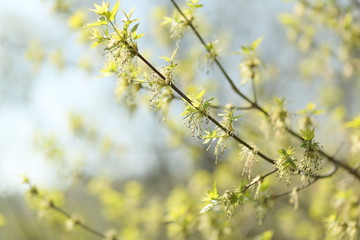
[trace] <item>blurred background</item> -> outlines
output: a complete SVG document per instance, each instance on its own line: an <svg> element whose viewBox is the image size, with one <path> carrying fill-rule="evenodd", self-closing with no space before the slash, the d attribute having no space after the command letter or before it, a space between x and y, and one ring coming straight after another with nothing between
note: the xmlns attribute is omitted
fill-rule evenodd
<svg viewBox="0 0 360 240"><path fill-rule="evenodd" d="M115 223L124 213L115 214L112 205L121 202L141 201L145 198L167 199L154 204L146 210L150 218L150 223L168 212L160 207L162 202L186 201L191 198L201 206L201 198L211 186L215 174L219 182L232 188L242 170L226 175L230 167L241 166L237 162L216 166L212 148L208 151L202 140L194 139L180 117L184 105L178 102L172 105L167 122L149 106L146 94L137 97L136 104L119 98L116 93L117 81L115 77L103 74L105 56L101 49L92 49L85 29L79 30L83 24L97 20L95 14L89 11L97 1L36 0L16 1L0 1L0 239L97 239L86 233L78 235L61 231L61 217L48 216L26 196L27 186L22 183L22 177L27 176L32 182L70 210L78 213L101 229L120 228L122 236L128 239L141 239L142 228L136 231L134 225L118 227ZM265 65L258 95L262 103L271 109L273 96L286 97L288 110L294 113L290 122L297 130L298 110L305 109L309 102L317 102L317 108L326 112L316 118L320 127L317 139L330 153L345 156L352 146L347 143L348 132L343 130L344 123L350 121L358 114L359 75L355 67L359 65L359 61L347 60L354 56L340 58L353 48L358 52L359 39L350 44L319 24L313 25L312 15L307 16L295 1L203 1L204 7L196 10L199 29L209 41L219 40L220 58L229 73L246 94L251 95L250 84L240 85L238 62L242 59L236 52L260 37L265 37L258 50ZM134 18L141 18L138 32L146 34L139 41L139 50L157 66L166 64L159 56L170 56L177 44L168 39L168 29L161 25L164 16L172 16L174 9L170 1L150 0L128 1L122 0L120 8L127 12L135 7ZM228 103L239 105L244 104L230 89L217 69L200 63L204 52L192 33L188 30L180 43L178 58L183 71L189 73L179 83L195 78L220 105ZM261 141L261 130L255 126L246 128L253 118L245 116L239 125L247 129L241 133L260 142L260 146L266 146L266 140ZM257 228L255 219L245 226L247 234L235 239L251 239L275 224L269 223ZM154 230L153 239L166 239L163 226ZM291 227L281 232L276 239L291 239ZM283 222L295 217L289 217L285 206L279 218ZM240 222L255 212L241 210ZM305 216L301 230L306 229L312 224ZM116 194L110 191L118 192L119 196L112 196L114 203L100 197ZM304 29L293 27L288 21L303 23ZM238 153L225 153L224 159L233 159ZM323 230L314 230L314 236L322 236ZM299 233L292 239L309 239ZM269 156L277 157L268 145ZM259 173L272 168L260 166ZM359 18L359 10L355 11L354 20ZM227 169L214 173L217 167ZM335 137L329 138L328 128ZM295 15L292 20L285 13ZM45 223L43 218L54 218ZM172 190L181 184L184 188Z"/></svg>

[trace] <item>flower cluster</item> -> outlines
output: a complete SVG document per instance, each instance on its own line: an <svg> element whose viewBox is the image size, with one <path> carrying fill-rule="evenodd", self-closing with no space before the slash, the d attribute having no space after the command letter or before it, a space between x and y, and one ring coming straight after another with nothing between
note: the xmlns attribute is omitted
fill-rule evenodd
<svg viewBox="0 0 360 240"><path fill-rule="evenodd" d="M269 114L270 114L269 118L270 122L275 128L275 136L281 139L284 135L285 130L289 115L288 111L285 108L285 99L283 99L275 98L275 101L276 105L270 110Z"/></svg>
<svg viewBox="0 0 360 240"><path fill-rule="evenodd" d="M359 224L357 221L348 221L339 217L338 218L335 214L330 216L327 220L327 226L329 230L330 230L328 234L335 239L344 239L353 240L357 239Z"/></svg>
<svg viewBox="0 0 360 240"><path fill-rule="evenodd" d="M165 17L163 23L161 24L165 25L169 24L170 26L170 38L176 40L180 39L183 35L189 23L187 21L192 22L194 19L194 14L196 9L201 7L203 6L202 4L198 4L199 0L187 0L187 6L190 7L184 10L183 9L183 14L186 16L187 20L179 13L175 11L173 18L167 17Z"/></svg>
<svg viewBox="0 0 360 240"><path fill-rule="evenodd" d="M351 144L352 144L351 148L351 152L355 154L355 153L359 153L360 151L360 131L357 131L352 135L351 140Z"/></svg>
<svg viewBox="0 0 360 240"><path fill-rule="evenodd" d="M238 187L231 191L232 190L226 190L223 195L219 196L216 187L215 183L213 184L213 188L210 192L209 190L207 197L204 198L203 201L210 202L201 210L201 214L208 211L214 207L221 204L225 213L230 220L237 212L238 207L242 205L244 203L245 197L242 192L240 187Z"/></svg>
<svg viewBox="0 0 360 240"><path fill-rule="evenodd" d="M150 103L151 106L157 109L160 109L159 102L160 104L160 100L170 93L171 95L171 89L170 87L165 80L161 78L158 74L154 73L153 73L151 77L148 80L148 84L151 90L151 93L149 97ZM167 68L161 68L159 72L169 80L167 81L172 81L173 75L172 71Z"/></svg>
<svg viewBox="0 0 360 240"><path fill-rule="evenodd" d="M137 105L136 103L137 103L136 99L138 94L137 94L142 87L141 82L138 78L138 72L137 68L135 64L131 64L127 70L122 72L121 73L115 89L115 94L117 101L122 101L124 105L128 107L131 111L135 109Z"/></svg>
<svg viewBox="0 0 360 240"><path fill-rule="evenodd" d="M294 153L294 148L289 147L288 150L281 149L277 151L280 155L275 163L274 167L278 170L276 174L279 178L283 180L288 184L290 184L292 179L291 178L293 171L291 170L297 169L297 166L295 165L295 161L297 161L293 156L295 152Z"/></svg>
<svg viewBox="0 0 360 240"><path fill-rule="evenodd" d="M239 67L240 71L240 75L242 79L242 85L251 80L254 81L259 79L260 77L259 69L262 63L256 52L257 47L261 44L261 43L263 39L262 37L256 40L248 46L241 46L241 50L240 53L245 57L243 61L240 62Z"/></svg>
<svg viewBox="0 0 360 240"><path fill-rule="evenodd" d="M124 44L123 41L122 37L116 34L112 34L109 39L106 50L107 50L109 59L113 59L117 65L117 70L121 72L127 70L130 66L132 62L132 59L135 57L136 53L130 50L129 47Z"/></svg>
<svg viewBox="0 0 360 240"><path fill-rule="evenodd" d="M235 109L231 109L233 110L225 110L225 113L218 115L223 117L223 118L220 123L220 124L228 130L226 131L225 132L222 128L218 127L212 132L210 131L205 131L205 135L203 136L204 142L204 144L208 143L211 139L213 143L214 142L217 141L215 147L214 153L216 157L216 163L218 159L218 158L222 156L227 147L226 144L227 140L229 139L231 135L229 134L234 132L234 128L233 124L240 116L241 115L237 116L234 115ZM211 146L210 144L209 147Z"/></svg>
<svg viewBox="0 0 360 240"><path fill-rule="evenodd" d="M244 200L244 197L242 193L238 190L233 191L227 190L226 190L224 194L221 197L222 203L224 210L225 213L228 217L230 220L237 212L238 207L243 204Z"/></svg>
<svg viewBox="0 0 360 240"><path fill-rule="evenodd" d="M83 27L92 27L90 39L94 41L91 47L95 47L101 44L105 46L107 61L101 72L105 75L117 75L119 78L115 92L117 98L123 98L128 106L132 109L134 108L136 94L141 87L141 83L138 79L138 68L136 62L136 57L138 53L138 48L136 42L137 39L141 38L144 34L138 34L137 29L140 23L135 23L140 19L132 19L133 10L128 13L123 12L125 16L122 20L122 28L119 28L115 25L117 12L119 7L119 1L117 1L113 8L109 10L109 3L102 3L102 5L94 4L95 9L90 9L98 15L98 21L86 25Z"/></svg>
<svg viewBox="0 0 360 240"><path fill-rule="evenodd" d="M321 114L322 112L321 110L317 110L316 107L317 106L313 103L308 103L305 109L298 111L298 114L302 117L299 119L299 123L300 129L312 128L315 127L316 123L315 120L315 116Z"/></svg>
<svg viewBox="0 0 360 240"><path fill-rule="evenodd" d="M352 240L359 239L359 234L360 220L358 214L360 210L359 197L353 191L349 190L347 191L343 191L337 192L332 199L332 205L334 212L326 219L328 231L328 237L332 239L341 239Z"/></svg>
<svg viewBox="0 0 360 240"><path fill-rule="evenodd" d="M290 196L289 202L294 205L294 209L298 209L299 203L299 197L298 190L295 186L291 191Z"/></svg>
<svg viewBox="0 0 360 240"><path fill-rule="evenodd" d="M352 145L351 146L351 151L353 154L360 153L360 116L358 116L353 119L345 124L345 127L351 129L350 141Z"/></svg>
<svg viewBox="0 0 360 240"><path fill-rule="evenodd" d="M241 159L241 160L246 159L244 165L242 173L244 175L246 172L249 180L251 178L251 174L253 165L256 160L255 158L258 150L253 145L253 150L248 149L247 147L243 146L242 149L241 153L240 151Z"/></svg>
<svg viewBox="0 0 360 240"><path fill-rule="evenodd" d="M300 130L302 138L303 138L303 142L300 146L305 149L302 159L300 160L299 169L300 170L306 174L311 175L309 176L316 175L316 174L320 167L321 163L321 157L319 151L320 150L319 143L315 141L314 140L315 135L314 134L314 129L312 129L308 128L304 130Z"/></svg>
<svg viewBox="0 0 360 240"><path fill-rule="evenodd" d="M191 100L191 104L188 104L181 116L184 116L184 120L186 121L188 126L191 130L192 131L192 135L201 139L203 135L203 126L204 124L208 124L209 120L205 117L209 115L208 114L209 108L214 98L206 99L203 98L204 94L205 94L205 90L204 90L199 93L194 95L195 96L188 98Z"/></svg>
<svg viewBox="0 0 360 240"><path fill-rule="evenodd" d="M178 65L174 63L174 59L178 50L179 45L172 54L170 58L165 56L161 58L168 62L168 66L162 67L159 71L163 77L163 78L157 73L154 72L148 80L148 84L152 92L150 96L150 105L157 109L162 109L165 117L166 116L167 110L170 103L173 98L173 95L171 89L171 83L173 82L174 68Z"/></svg>
<svg viewBox="0 0 360 240"><path fill-rule="evenodd" d="M219 41L217 39L216 41L208 42L206 45L206 52L203 56L204 67L207 69L209 69L213 64L218 56L218 51L216 48L216 43L217 45Z"/></svg>

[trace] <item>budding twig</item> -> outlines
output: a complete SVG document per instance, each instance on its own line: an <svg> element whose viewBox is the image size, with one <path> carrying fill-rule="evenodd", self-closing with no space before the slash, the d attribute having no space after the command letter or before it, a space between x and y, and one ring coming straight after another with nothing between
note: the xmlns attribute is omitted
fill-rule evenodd
<svg viewBox="0 0 360 240"><path fill-rule="evenodd" d="M55 204L52 200L41 194L40 193L37 187L30 182L29 179L25 178L23 182L29 186L29 193L30 195L38 198L44 201L46 201L47 205L47 207L57 212L65 217L66 219L74 221L76 226L79 226L86 231L102 239L106 239L106 234L105 234L86 224L79 220L75 219L74 218L72 214L60 207ZM117 238L112 238L113 240L117 240Z"/></svg>
<svg viewBox="0 0 360 240"><path fill-rule="evenodd" d="M253 101L238 89L229 75L215 55L214 61L227 81L230 85L234 92L250 104L251 104L252 108L263 113L267 118L271 115L262 107L258 104L255 95L254 96L255 100ZM355 177L360 181L360 172L350 166L342 161L331 156L322 150L320 148L319 153L323 156L329 161L336 165L338 165L349 173ZM184 19L207 51L209 51L203 38L190 20L186 16L178 5L174 0L170 0L174 6ZM304 140L300 135L290 128L286 126L286 131L291 135L296 138L302 141Z"/></svg>

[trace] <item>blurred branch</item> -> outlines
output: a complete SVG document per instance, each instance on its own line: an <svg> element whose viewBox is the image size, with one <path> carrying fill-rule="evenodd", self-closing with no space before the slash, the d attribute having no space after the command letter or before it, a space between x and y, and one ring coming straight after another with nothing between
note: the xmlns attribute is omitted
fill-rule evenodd
<svg viewBox="0 0 360 240"><path fill-rule="evenodd" d="M252 92L253 90L254 103L257 103L257 94L256 89L255 82L254 78L251 78Z"/></svg>
<svg viewBox="0 0 360 240"><path fill-rule="evenodd" d="M360 9L360 2L356 0L352 0L352 2L356 7Z"/></svg>
<svg viewBox="0 0 360 240"><path fill-rule="evenodd" d="M85 230L86 231L102 239L106 239L107 238L106 234L105 234L86 224L77 218L76 218L71 214L67 211L58 206L50 199L43 195L41 195L37 187L30 182L25 176L23 182L29 186L29 192L30 196L36 197L44 201L45 202L47 207L54 210L55 211L62 215L68 220L73 222L74 226L78 226ZM112 240L117 240L117 238L113 236Z"/></svg>

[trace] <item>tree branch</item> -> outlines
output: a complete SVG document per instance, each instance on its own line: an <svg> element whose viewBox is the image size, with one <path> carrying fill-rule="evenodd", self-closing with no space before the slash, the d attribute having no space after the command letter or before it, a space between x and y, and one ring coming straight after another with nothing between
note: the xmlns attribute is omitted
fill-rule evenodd
<svg viewBox="0 0 360 240"><path fill-rule="evenodd" d="M239 90L235 85L234 82L227 73L222 65L216 57L215 57L214 61L234 91L236 93L251 105L255 110L262 112L269 119L269 113L262 108L256 101L253 101ZM326 158L331 162L336 165L340 165L340 167L344 169L360 181L360 173L355 169L340 160L336 159L328 154L322 150L319 150L320 154ZM210 50L206 47L206 43L200 34L189 19L185 15L181 9L175 1L176 0L170 0L179 13L180 13L194 33L208 52ZM304 140L300 135L293 130L286 126L286 131L296 138L302 141Z"/></svg>
<svg viewBox="0 0 360 240"><path fill-rule="evenodd" d="M335 166L331 172L330 170L330 173L323 175L316 175L312 180L312 181L307 184L300 187L296 188L297 193L298 192L309 187L317 181L317 180L326 178L330 177L335 174L335 173L338 169L338 166ZM293 191L291 190L290 190L283 193L275 195L270 196L270 198L274 199L282 197L287 195L291 193Z"/></svg>
<svg viewBox="0 0 360 240"><path fill-rule="evenodd" d="M40 194L36 186L31 184L29 180L27 179L28 180L24 181L29 187L29 192L31 196L35 196L42 200L46 201L49 208L57 212L62 215L66 218L70 220L73 220L73 215L68 212L55 204L52 200L47 198L47 197ZM106 234L103 233L86 224L81 221L76 221L75 225L79 226L86 231L102 239L106 239ZM114 237L113 240L117 240L119 238Z"/></svg>

